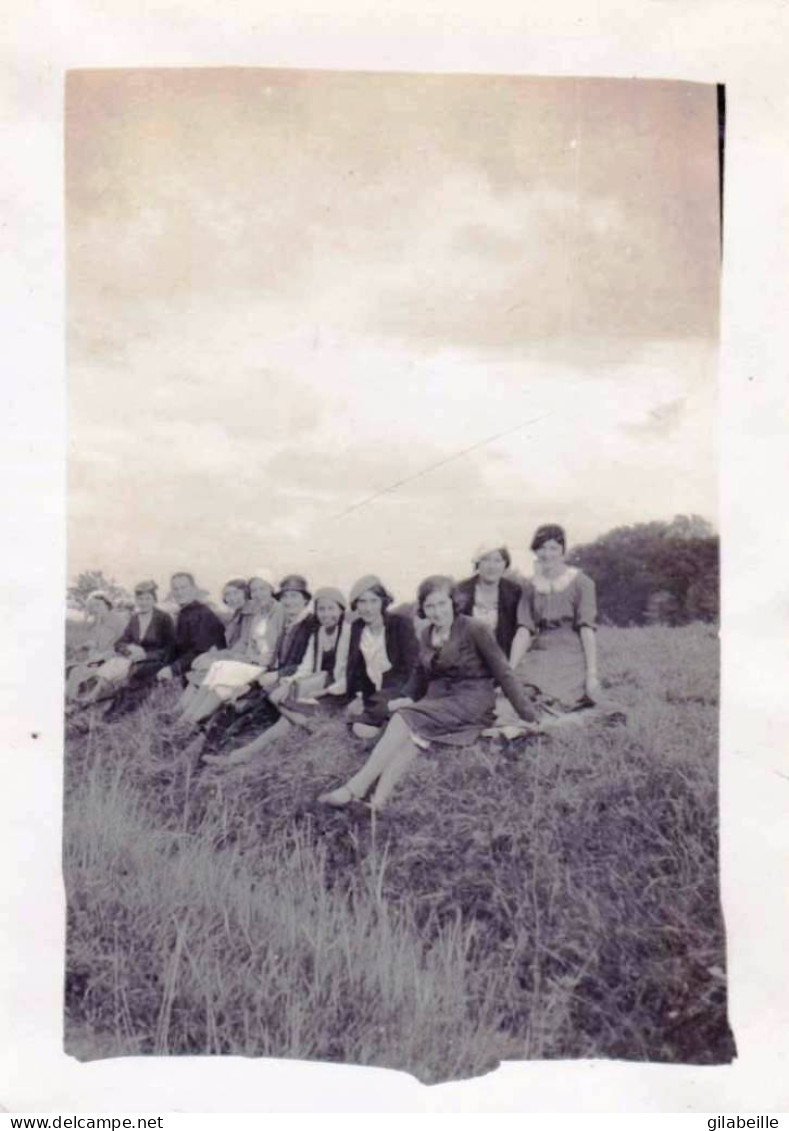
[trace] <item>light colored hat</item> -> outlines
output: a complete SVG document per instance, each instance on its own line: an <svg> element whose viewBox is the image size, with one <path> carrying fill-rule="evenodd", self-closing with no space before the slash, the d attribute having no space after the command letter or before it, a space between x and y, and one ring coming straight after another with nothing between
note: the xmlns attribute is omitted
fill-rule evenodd
<svg viewBox="0 0 789 1131"><path fill-rule="evenodd" d="M114 605L114 602L110 596L105 590L98 589L91 592L86 599L86 605L91 601L95 599L101 600L106 604L109 609L113 609Z"/></svg>
<svg viewBox="0 0 789 1131"><path fill-rule="evenodd" d="M382 591L390 602L394 602L394 596L377 575L370 574L364 576L357 581L353 586L350 593L350 604L352 608L362 593L370 589L378 589Z"/></svg>
<svg viewBox="0 0 789 1131"><path fill-rule="evenodd" d="M158 593L158 584L153 580L150 579L141 581L134 586L134 593L137 595L145 593L152 593L156 597Z"/></svg>
<svg viewBox="0 0 789 1131"><path fill-rule="evenodd" d="M345 611L347 605L346 598L339 588L329 586L317 589L314 595L314 600L316 607L320 600L333 601Z"/></svg>
<svg viewBox="0 0 789 1131"><path fill-rule="evenodd" d="M511 561L511 555L506 543L503 539L496 541L489 539L478 545L474 552L472 559L473 568L476 570L481 559L489 554L497 552L501 553L507 560Z"/></svg>

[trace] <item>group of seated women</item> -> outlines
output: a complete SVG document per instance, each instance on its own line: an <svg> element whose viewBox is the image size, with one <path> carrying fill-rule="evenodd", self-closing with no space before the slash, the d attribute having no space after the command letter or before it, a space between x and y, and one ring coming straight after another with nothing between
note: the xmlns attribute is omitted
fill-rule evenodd
<svg viewBox="0 0 789 1131"><path fill-rule="evenodd" d="M267 571L228 581L221 594L228 613L224 622L199 597L193 574L173 574L170 597L179 607L174 621L156 605L156 584L145 581L135 588L137 609L122 633L107 594L94 593L87 604L94 633L67 676L67 697L73 704L88 705L109 699L108 718L135 708L156 684L179 679L183 689L169 722L213 771L253 762L294 727L310 727L316 710L343 710L356 737L376 742L367 762L346 784L319 799L338 807L371 795L370 805L380 808L417 752L430 746L467 746L492 727L505 734L520 733L595 703L599 697L595 636L595 586L589 577L565 561L566 539L561 526L539 526L530 545L536 559L533 578L513 577L507 546L482 545L473 557L474 574L459 583L444 575L430 575L419 586L415 611L393 609L393 594L376 574L362 576L347 597L337 588L310 589L304 576L291 573L275 587Z"/></svg>

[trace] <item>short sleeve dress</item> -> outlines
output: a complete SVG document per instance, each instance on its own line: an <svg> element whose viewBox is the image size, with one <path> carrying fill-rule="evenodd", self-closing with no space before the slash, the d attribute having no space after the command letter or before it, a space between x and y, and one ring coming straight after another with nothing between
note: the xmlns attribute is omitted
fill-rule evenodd
<svg viewBox="0 0 789 1131"><path fill-rule="evenodd" d="M584 627L595 628L597 616L595 585L591 578L575 567L568 567L558 579L550 579L538 574L524 584L517 618L534 636L531 646L518 667L518 673L526 683L536 686L545 698L562 709L573 710L584 704L585 698L586 664L579 630Z"/></svg>

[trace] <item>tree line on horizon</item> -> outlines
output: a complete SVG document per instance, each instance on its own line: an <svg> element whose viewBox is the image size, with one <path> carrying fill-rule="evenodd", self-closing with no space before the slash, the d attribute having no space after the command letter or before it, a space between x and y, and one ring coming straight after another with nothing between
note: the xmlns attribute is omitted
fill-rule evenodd
<svg viewBox="0 0 789 1131"><path fill-rule="evenodd" d="M642 625L652 623L679 625L695 621L716 622L719 617L719 539L711 524L700 515L677 515L669 522L656 521L616 527L591 542L572 547L567 562L584 570L596 582L600 622L618 626ZM105 589L119 605L133 606L132 594L98 569L81 572L67 591L68 608L83 611L88 595L96 589Z"/></svg>

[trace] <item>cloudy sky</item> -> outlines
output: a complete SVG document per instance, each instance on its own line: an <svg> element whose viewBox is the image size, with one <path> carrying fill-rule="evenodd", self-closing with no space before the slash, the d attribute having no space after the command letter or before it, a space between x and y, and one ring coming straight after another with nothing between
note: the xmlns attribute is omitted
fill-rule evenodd
<svg viewBox="0 0 789 1131"><path fill-rule="evenodd" d="M406 598L421 576L436 569L463 575L478 541L506 538L525 568L530 530L543 520L565 523L572 541L587 541L615 525L695 512L716 519L715 378L719 262L715 90L683 83L227 69L198 70L71 72L67 90L67 194L70 447L69 504L70 572L99 567L125 584L187 567L209 588L261 566L306 572L312 582L348 585L360 572L378 571Z"/></svg>

